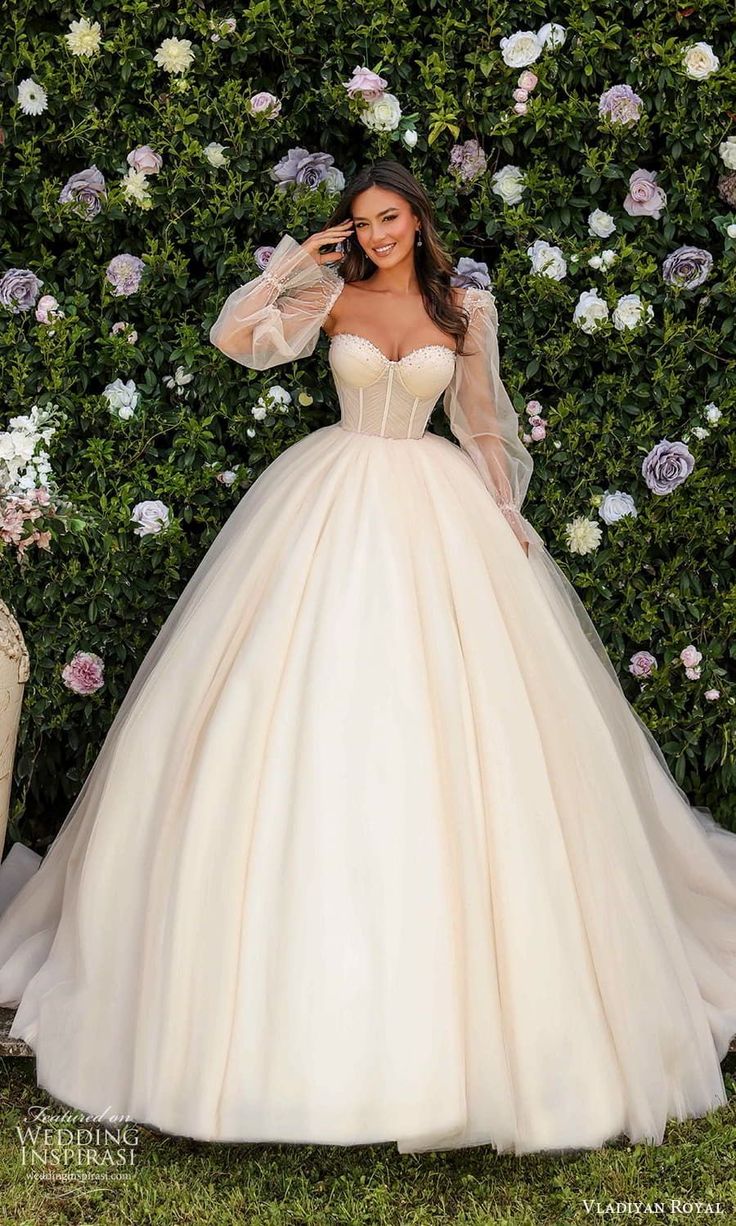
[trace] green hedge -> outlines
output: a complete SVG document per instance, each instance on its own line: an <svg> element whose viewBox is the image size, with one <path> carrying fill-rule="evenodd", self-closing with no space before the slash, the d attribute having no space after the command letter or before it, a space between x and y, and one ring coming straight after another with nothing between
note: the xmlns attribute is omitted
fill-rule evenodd
<svg viewBox="0 0 736 1226"><path fill-rule="evenodd" d="M45 325L30 311L0 307L3 428L35 406L58 406L49 450L59 513L47 519L50 549L30 546L21 566L12 543L0 550L1 594L19 618L32 656L14 778L11 835L41 848L53 834L81 785L142 656L204 552L250 483L285 446L338 414L322 343L312 360L263 374L243 370L208 344L208 330L228 292L258 271L252 253L288 231L300 239L321 226L335 205L334 182L279 190L270 172L293 148L328 152L345 179L374 157L390 155L408 165L430 192L450 250L487 264L499 307L504 378L521 415L529 399L540 400L547 436L530 444L536 463L526 511L586 603L633 703L659 740L676 776L692 797L733 828L736 769L733 679L734 555L734 325L736 178L719 152L734 124L736 28L720 0L682 9L639 3L564 3L551 17L566 30L563 46L549 47L528 67L539 77L524 115L511 109L521 68L505 64L500 39L549 20L541 6L467 10L448 2L374 4L366 17L342 0L278 3L265 0L228 12L186 0L169 11L141 0L71 6L9 0L1 46L3 245L0 270L29 269L65 314ZM653 309L649 323L628 333L608 322L588 335L572 319L580 294L594 286L612 311L621 295L636 293ZM360 64L380 73L402 108L398 129L371 131L345 85ZM663 439L686 441L696 463L688 478L666 496L652 493L642 477L642 460ZM653 169L667 200L662 216L630 216L623 206L632 172ZM664 260L683 245L709 251L713 266L697 289L667 283ZM106 179L106 194L93 217L58 199L70 176L95 165ZM85 698L66 688L61 668L81 649L105 660L105 685ZM145 181L150 208L131 202L122 186L129 151L149 144L163 162ZM643 100L638 123L616 124L598 114L602 93L628 83ZM104 272L113 256L126 252L144 261L139 290L117 297ZM168 529L143 539L134 533L130 511L144 499L161 499L172 511ZM156 62L155 51L166 37L190 39L195 59L184 74L169 74ZM101 391L117 378L134 381L141 396L130 421L113 416ZM538 239L562 248L567 276L533 275L527 249ZM75 55L64 36L80 15L102 24L99 51ZM488 160L484 171L464 181L451 162L452 147L477 139ZM601 524L600 544L585 555L570 551L567 525L578 516ZM629 491L639 513L605 525L596 513L602 493ZM520 203L506 203L494 190L494 173L509 165L521 167L527 184ZM291 406L257 421L250 412L261 393L276 382L292 392ZM720 64L699 80L684 69L685 49L707 41ZM17 96L29 78L47 91L46 109L26 115ZM659 666L644 685L629 673L629 659L639 649L653 652ZM617 228L607 240L589 233L588 216L594 208L612 214ZM247 100L268 90L283 103L276 116L250 113ZM678 654L691 642L702 652L701 677L688 679ZM181 394L164 382L180 366L194 375ZM202 151L213 142L225 147L226 164L213 167ZM608 247L619 258L596 270L587 261ZM720 408L721 419L703 436L704 409ZM127 320L138 333L136 344L110 329ZM219 470L238 473L230 486L215 479ZM432 428L448 433L437 410Z"/></svg>

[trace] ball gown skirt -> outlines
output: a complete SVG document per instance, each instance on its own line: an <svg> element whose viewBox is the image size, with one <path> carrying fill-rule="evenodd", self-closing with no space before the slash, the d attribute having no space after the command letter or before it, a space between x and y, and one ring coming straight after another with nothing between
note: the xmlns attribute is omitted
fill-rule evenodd
<svg viewBox="0 0 736 1226"><path fill-rule="evenodd" d="M142 662L76 801L45 857L8 899L0 923L0 1003L18 1007L11 1030L36 1052L38 1083L65 1105L204 1140L355 1144L393 1141L403 1153L490 1143L500 1152L595 1148L618 1136L661 1144L667 1121L703 1115L727 1102L720 1063L736 1030L736 837L687 801L650 733L631 707L581 601L519 510L527 462L498 371L495 304L489 290L466 290L476 358L428 344L392 360L366 338L340 332L328 350L341 417L285 449L243 496L185 588ZM343 282L285 234L264 273L232 293L211 332L212 340L234 359L259 370L309 354ZM425 427L441 394L460 446Z"/></svg>

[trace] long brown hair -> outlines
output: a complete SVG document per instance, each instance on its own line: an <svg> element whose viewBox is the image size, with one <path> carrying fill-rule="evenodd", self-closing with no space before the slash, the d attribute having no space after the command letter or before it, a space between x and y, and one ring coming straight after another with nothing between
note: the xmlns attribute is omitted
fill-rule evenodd
<svg viewBox="0 0 736 1226"><path fill-rule="evenodd" d="M469 319L463 308L455 305L451 289L451 278L454 268L451 256L442 243L437 230L433 205L425 190L412 174L400 162L390 159L380 159L361 168L342 192L340 199L326 226L334 226L351 217L353 200L361 192L373 186L379 186L397 193L407 200L416 217L421 221L422 244L414 248L415 267L426 311L438 328L454 338L458 355L465 353L463 346ZM336 267L344 281L368 280L377 267L360 245L355 234L351 234L345 242L345 258Z"/></svg>

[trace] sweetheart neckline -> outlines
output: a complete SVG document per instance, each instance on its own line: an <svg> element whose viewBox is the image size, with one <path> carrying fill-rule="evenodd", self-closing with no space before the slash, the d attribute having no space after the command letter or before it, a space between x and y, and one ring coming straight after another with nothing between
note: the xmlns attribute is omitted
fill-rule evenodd
<svg viewBox="0 0 736 1226"><path fill-rule="evenodd" d="M351 337L357 339L366 344L376 352L383 360L388 365L400 365L408 358L417 353L432 349L440 349L446 351L454 358L457 356L456 351L449 346L440 344L430 344L418 347L409 351L398 359L389 359L380 348L367 338L355 333L345 331L334 333L330 340L330 344L341 336Z"/></svg>

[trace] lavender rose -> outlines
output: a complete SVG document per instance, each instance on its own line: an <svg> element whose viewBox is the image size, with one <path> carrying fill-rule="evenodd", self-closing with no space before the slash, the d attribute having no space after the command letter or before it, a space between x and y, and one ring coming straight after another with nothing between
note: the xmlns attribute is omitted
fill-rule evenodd
<svg viewBox="0 0 736 1226"><path fill-rule="evenodd" d="M654 494L667 495L684 482L694 468L694 458L683 442L664 439L653 448L644 459L641 471L647 485Z"/></svg>
<svg viewBox="0 0 736 1226"><path fill-rule="evenodd" d="M76 211L89 218L98 214L101 208L101 199L107 195L105 179L97 167L94 165L72 175L62 189L58 199L63 203L74 201L80 206Z"/></svg>
<svg viewBox="0 0 736 1226"><path fill-rule="evenodd" d="M256 264L260 271L264 271L275 248L271 245L262 245L257 248L254 253L254 257Z"/></svg>
<svg viewBox="0 0 736 1226"><path fill-rule="evenodd" d="M0 303L8 308L15 314L31 310L37 301L40 288L44 283L29 269L9 268L0 280Z"/></svg>
<svg viewBox="0 0 736 1226"><path fill-rule="evenodd" d="M666 283L690 289L697 288L705 282L709 275L713 264L713 256L706 250L693 246L683 245L668 255L662 264L662 275Z"/></svg>
<svg viewBox="0 0 736 1226"><path fill-rule="evenodd" d="M469 181L486 171L487 165L487 157L477 141L472 138L461 144L453 145L450 154L449 165L463 181Z"/></svg>
<svg viewBox="0 0 736 1226"><path fill-rule="evenodd" d="M457 263L455 271L451 278L451 283L456 286L467 287L475 287L481 289L491 289L491 280L486 261L477 261L469 257L460 257Z"/></svg>
<svg viewBox="0 0 736 1226"><path fill-rule="evenodd" d="M619 84L610 88L602 94L599 100L599 112L601 116L607 115L612 123L623 124L631 124L637 122L641 116L642 98L634 92L629 84Z"/></svg>
<svg viewBox="0 0 736 1226"><path fill-rule="evenodd" d="M314 191L328 176L328 168L333 165L334 159L331 154L323 152L311 153L305 148L296 147L291 149L269 173L271 178L276 181L280 190L285 190L290 184L294 186L304 186Z"/></svg>
<svg viewBox="0 0 736 1226"><path fill-rule="evenodd" d="M118 296L129 296L138 290L144 266L143 260L129 253L120 253L109 262L106 272L106 278L113 288L113 293Z"/></svg>

